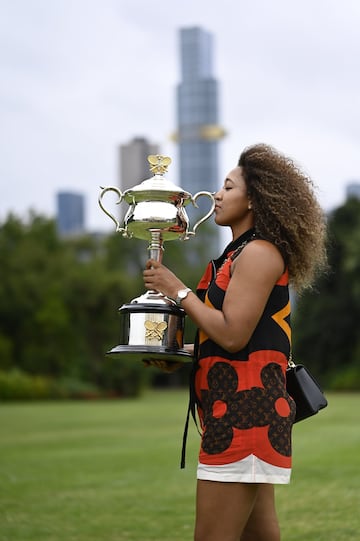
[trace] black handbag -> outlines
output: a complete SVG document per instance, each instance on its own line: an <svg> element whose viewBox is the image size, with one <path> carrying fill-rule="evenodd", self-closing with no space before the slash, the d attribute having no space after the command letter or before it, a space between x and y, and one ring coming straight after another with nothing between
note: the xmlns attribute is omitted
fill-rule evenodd
<svg viewBox="0 0 360 541"><path fill-rule="evenodd" d="M327 406L328 403L319 384L306 367L300 364L296 365L290 358L288 363L288 367L286 371L286 386L288 394L292 397L296 405L296 414L294 422L295 423L314 415Z"/></svg>

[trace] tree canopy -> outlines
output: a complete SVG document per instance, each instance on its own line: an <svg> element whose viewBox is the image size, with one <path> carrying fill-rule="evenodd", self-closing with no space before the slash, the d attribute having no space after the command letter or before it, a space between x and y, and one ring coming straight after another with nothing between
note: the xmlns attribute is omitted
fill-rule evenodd
<svg viewBox="0 0 360 541"><path fill-rule="evenodd" d="M324 383L331 387L349 389L360 389L360 333L359 329L360 313L360 199L350 197L345 204L335 209L328 217L328 271L319 277L312 290L306 292L296 303L294 322L294 347L295 357L312 367Z"/></svg>
<svg viewBox="0 0 360 541"><path fill-rule="evenodd" d="M12 214L0 227L0 371L10 371L15 368L28 374L80 380L121 393L137 378L136 374L146 372L143 366L130 365L123 361L115 363L105 357L105 352L117 344L119 329L118 308L144 292L142 273L147 257L147 245L144 241L124 239L120 234L100 235L88 234L71 238L59 238L54 221L31 213L27 224ZM198 243L185 243L175 241L166 243L164 261L183 277L190 287L196 286L194 282L204 264L202 257L203 246ZM194 330L189 323L187 330L188 335Z"/></svg>

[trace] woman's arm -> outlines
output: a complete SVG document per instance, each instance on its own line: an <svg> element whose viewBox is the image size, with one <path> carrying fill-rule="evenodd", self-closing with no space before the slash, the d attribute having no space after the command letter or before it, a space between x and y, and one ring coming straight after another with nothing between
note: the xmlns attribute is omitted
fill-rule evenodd
<svg viewBox="0 0 360 541"><path fill-rule="evenodd" d="M192 292L183 300L181 306L198 327L214 341L224 349L230 352L234 352L243 348L248 342L262 314L271 291L284 270L284 262L280 253L271 243L261 240L255 240L248 244L234 262L232 268L232 276L225 296L222 310L218 310L206 305ZM155 289L170 297L175 298L178 290L186 287L170 270L154 261L150 261L148 270L144 271L145 286L150 289Z"/></svg>

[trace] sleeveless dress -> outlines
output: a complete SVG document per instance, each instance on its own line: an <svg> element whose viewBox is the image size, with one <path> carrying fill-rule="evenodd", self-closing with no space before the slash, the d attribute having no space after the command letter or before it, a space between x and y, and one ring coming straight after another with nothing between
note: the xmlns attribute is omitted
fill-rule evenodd
<svg viewBox="0 0 360 541"><path fill-rule="evenodd" d="M273 288L259 322L247 346L235 353L229 353L214 342L200 329L197 338L193 385L198 414L202 431L202 436L197 475L198 479L217 481L285 484L289 482L291 471L291 432L295 414L295 403L287 393L285 376L290 349L291 338L288 275L286 270ZM197 288L197 294L208 306L221 310L227 287L231 278L230 270L233 259L248 242L255 238L254 230L250 230L228 245L221 257L217 260L210 262Z"/></svg>

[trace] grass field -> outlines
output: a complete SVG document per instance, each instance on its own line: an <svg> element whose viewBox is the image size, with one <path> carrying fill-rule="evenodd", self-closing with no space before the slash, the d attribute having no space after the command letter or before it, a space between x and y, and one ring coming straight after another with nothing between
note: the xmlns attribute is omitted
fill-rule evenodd
<svg viewBox="0 0 360 541"><path fill-rule="evenodd" d="M199 438L195 429L190 427L186 470L179 469L182 434L187 406L187 392L180 389L147 393L139 400L8 404L0 404L0 541L191 541L194 516L195 476ZM291 485L277 488L277 501L283 541L355 541L360 539L360 394L328 395L329 407L313 418L294 426L294 469Z"/></svg>

